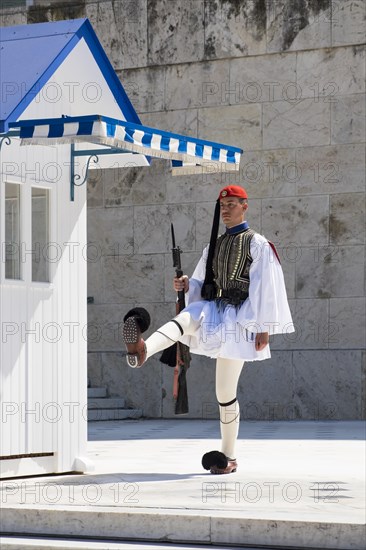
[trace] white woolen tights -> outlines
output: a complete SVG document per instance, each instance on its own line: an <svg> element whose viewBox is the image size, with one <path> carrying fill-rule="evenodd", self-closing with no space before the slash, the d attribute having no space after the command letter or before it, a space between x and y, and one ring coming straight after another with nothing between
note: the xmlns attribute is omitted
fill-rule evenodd
<svg viewBox="0 0 366 550"><path fill-rule="evenodd" d="M238 382L244 363L242 360L222 358L218 358L216 364L216 396L219 403L227 403L236 398ZM220 412L220 426L222 442L221 443L221 450L228 458L235 459L235 447L239 429L240 415L240 410L238 400L232 404L227 406L219 406Z"/></svg>
<svg viewBox="0 0 366 550"><path fill-rule="evenodd" d="M219 403L226 403L231 401L236 397L238 381L244 364L242 360L218 358L216 364L216 396ZM239 405L236 400L232 405L224 406L219 406L220 410L220 426L222 441L221 451L229 458L235 458L235 446L239 430L240 412ZM181 331L176 323L170 321L162 326L145 341L147 352L147 358L169 347L174 343L178 341L181 336ZM182 312L175 317L175 319L183 329L184 335L192 335L197 329L199 325L199 321L194 321L188 312Z"/></svg>

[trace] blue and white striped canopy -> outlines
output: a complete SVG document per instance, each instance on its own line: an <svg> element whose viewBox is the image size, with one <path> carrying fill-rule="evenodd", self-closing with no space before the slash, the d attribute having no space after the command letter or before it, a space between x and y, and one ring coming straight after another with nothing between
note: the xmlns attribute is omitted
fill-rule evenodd
<svg viewBox="0 0 366 550"><path fill-rule="evenodd" d="M92 142L149 156L169 159L173 160L173 174L212 172L216 168L224 172L238 171L242 149L235 147L172 133L128 122L97 115L70 117L51 119L23 120L11 125L20 129L20 135L23 144L29 144L46 145L52 143Z"/></svg>

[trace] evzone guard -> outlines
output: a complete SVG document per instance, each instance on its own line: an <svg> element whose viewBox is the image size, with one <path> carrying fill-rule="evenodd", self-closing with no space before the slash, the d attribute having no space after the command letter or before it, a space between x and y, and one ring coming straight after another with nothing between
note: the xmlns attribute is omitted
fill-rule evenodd
<svg viewBox="0 0 366 550"><path fill-rule="evenodd" d="M248 195L243 187L231 185L222 189L217 200L209 246L205 248L191 278L185 275L174 278L173 286L177 292L184 290L187 305L176 317L165 324L144 341L141 335L149 326L149 314L142 308L131 310L124 318L123 336L127 350L127 363L132 367L140 367L153 355L179 341L188 346L192 353L216 358L216 395L220 411L221 451L209 451L202 457L202 466L213 474L225 474L235 472L238 466L235 451L239 428L240 411L237 396L238 381L245 361L256 361L270 358L269 335L295 332L287 299L283 274L278 255L273 244L263 236L251 229L245 220L248 207ZM220 214L227 230L218 237Z"/></svg>

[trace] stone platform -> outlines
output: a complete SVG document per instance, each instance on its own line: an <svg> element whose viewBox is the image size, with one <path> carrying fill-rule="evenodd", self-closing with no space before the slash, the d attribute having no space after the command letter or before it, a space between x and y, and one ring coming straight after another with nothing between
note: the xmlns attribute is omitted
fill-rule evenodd
<svg viewBox="0 0 366 550"><path fill-rule="evenodd" d="M237 450L239 472L225 476L213 476L203 470L199 461L204 452L218 447L219 425L217 421L180 419L170 420L138 420L91 423L89 427L89 456L94 462L96 471L85 475L65 475L1 481L1 530L3 534L29 535L124 541L148 541L193 544L295 548L358 550L364 549L365 523L365 424L361 422L242 422Z"/></svg>

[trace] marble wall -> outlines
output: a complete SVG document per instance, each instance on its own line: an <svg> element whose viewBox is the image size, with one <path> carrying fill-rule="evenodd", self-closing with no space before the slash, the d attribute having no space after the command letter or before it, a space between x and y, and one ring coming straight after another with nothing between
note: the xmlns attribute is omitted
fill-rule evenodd
<svg viewBox="0 0 366 550"><path fill-rule="evenodd" d="M165 161L157 161L149 168L95 172L88 182L88 235L97 252L89 261L88 294L95 299L89 306L89 377L92 385L107 385L110 395L124 395L129 405L143 408L145 416L173 417L172 372L154 357L144 369L134 371L125 366L120 331L122 317L133 304L146 305L152 314L154 330L174 312L169 235L170 221L174 221L186 272L191 273L209 236L214 202L219 188L227 183L244 183L251 198L248 216L249 224L275 242L280 251L290 303L297 330L296 334L273 338L271 360L246 365L241 378L239 396L243 419L365 419L366 383L365 378L365 83L366 3L362 0L190 0L90 0L46 2L37 0L27 12L15 8L1 11L1 25L88 16L143 123L161 128L238 145L245 150L239 176L185 176L173 178ZM217 418L217 408L214 390L214 361L194 356L188 376L191 418Z"/></svg>

